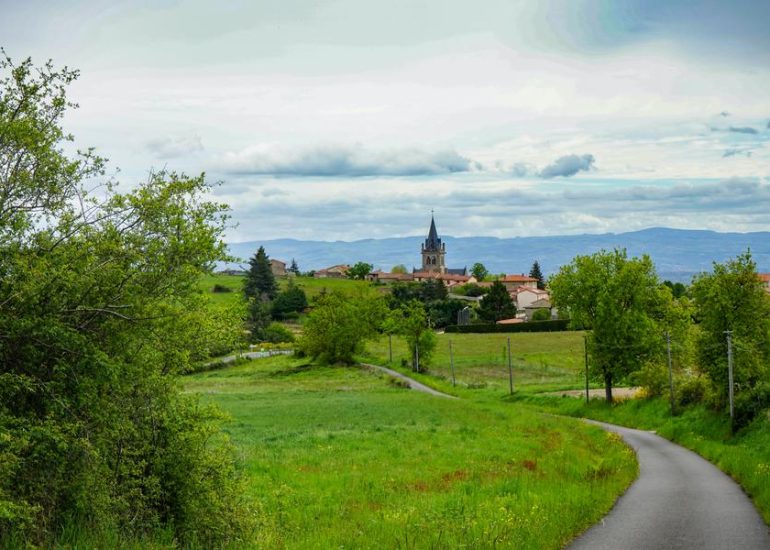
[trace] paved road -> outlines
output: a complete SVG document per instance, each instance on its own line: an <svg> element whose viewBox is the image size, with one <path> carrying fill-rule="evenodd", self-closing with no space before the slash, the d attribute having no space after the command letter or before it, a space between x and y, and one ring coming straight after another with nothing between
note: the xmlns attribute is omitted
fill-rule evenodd
<svg viewBox="0 0 770 550"><path fill-rule="evenodd" d="M239 358L254 359L270 357L277 355L290 355L295 352L292 350L275 350L271 351L262 351L244 352L239 354L235 354L219 358L207 364L209 365L222 363L226 364L234 361Z"/></svg>
<svg viewBox="0 0 770 550"><path fill-rule="evenodd" d="M379 370L406 382L411 389L437 396L455 399L457 397L440 392L421 383L409 377L389 368L377 365L362 363L361 366L374 370Z"/></svg>
<svg viewBox="0 0 770 550"><path fill-rule="evenodd" d="M717 549L770 550L770 532L750 500L734 481L700 456L652 433L601 423L595 423L621 435L636 451L640 467L640 477L617 502L611 512L599 523L587 531L571 545L570 549L613 550L691 549L704 550Z"/></svg>

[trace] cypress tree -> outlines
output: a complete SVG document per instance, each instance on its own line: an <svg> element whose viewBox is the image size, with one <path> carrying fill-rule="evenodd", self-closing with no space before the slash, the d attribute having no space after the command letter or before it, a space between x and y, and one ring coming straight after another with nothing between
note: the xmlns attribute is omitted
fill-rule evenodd
<svg viewBox="0 0 770 550"><path fill-rule="evenodd" d="M486 321L496 322L500 320L514 317L516 313L516 309L506 287L499 281L495 281L486 296L479 302L478 314L480 318Z"/></svg>

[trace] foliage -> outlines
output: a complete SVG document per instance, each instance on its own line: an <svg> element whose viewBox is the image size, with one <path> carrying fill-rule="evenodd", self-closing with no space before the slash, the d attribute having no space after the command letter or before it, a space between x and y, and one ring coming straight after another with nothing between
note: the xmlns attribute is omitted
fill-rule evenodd
<svg viewBox="0 0 770 550"><path fill-rule="evenodd" d="M600 376L605 386L607 400L611 402L613 384L652 359L661 349L660 328L657 320L669 306L670 294L661 290L652 262L648 256L629 259L625 250L601 251L589 256L578 256L549 280L553 305L569 311L574 326L581 326L591 330L588 340L591 370L594 376Z"/></svg>
<svg viewBox="0 0 770 550"><path fill-rule="evenodd" d="M269 301L253 298L248 301L247 308L246 326L251 336L251 340L256 342L265 340L264 330L268 327L272 320L271 309L271 304Z"/></svg>
<svg viewBox="0 0 770 550"><path fill-rule="evenodd" d="M732 331L734 364L734 379L738 394L747 394L746 399L750 402L754 399L751 395L760 384L770 379L770 300L757 275L755 263L748 252L723 264L715 263L712 273L705 273L695 278L691 290L694 300L700 330L697 346L697 353L700 366L714 383L717 397L721 405L726 405L728 388L726 331Z"/></svg>
<svg viewBox="0 0 770 550"><path fill-rule="evenodd" d="M534 311L532 315L531 321L547 321L551 319L551 313L549 309L545 308L541 308Z"/></svg>
<svg viewBox="0 0 770 550"><path fill-rule="evenodd" d="M687 286L680 282L675 283L669 280L664 280L663 284L670 288L671 291L674 298L678 299L685 296L688 291Z"/></svg>
<svg viewBox="0 0 770 550"><path fill-rule="evenodd" d="M393 266L391 270L391 273L398 274L405 274L409 272L404 264L398 264L394 266Z"/></svg>
<svg viewBox="0 0 770 550"><path fill-rule="evenodd" d="M263 299L272 300L277 295L278 287L273 273L271 267L269 258L265 251L264 247L260 246L255 254L249 261L249 267L244 280L243 292L246 299Z"/></svg>
<svg viewBox="0 0 770 550"><path fill-rule="evenodd" d="M446 333L503 333L508 332L512 333L517 332L557 332L569 330L570 320L560 320L534 321L525 323L507 324L486 324L452 325L445 327Z"/></svg>
<svg viewBox="0 0 770 550"><path fill-rule="evenodd" d="M435 300L427 304L426 311L428 315L431 328L444 328L450 325L458 322L458 312L468 306L466 302L455 299L445 299L443 300Z"/></svg>
<svg viewBox="0 0 770 550"><path fill-rule="evenodd" d="M294 334L282 324L276 322L272 322L262 331L263 341L271 343L294 342L295 340Z"/></svg>
<svg viewBox="0 0 770 550"><path fill-rule="evenodd" d="M476 297L481 296L487 293L488 289L479 285L475 283L467 283L453 288L453 293L470 297Z"/></svg>
<svg viewBox="0 0 770 550"><path fill-rule="evenodd" d="M295 276L299 276L300 275L300 271L296 261L293 257L291 260L290 266L287 271L294 274Z"/></svg>
<svg viewBox="0 0 770 550"><path fill-rule="evenodd" d="M241 538L249 524L228 443L218 428L220 414L179 393L175 375L192 362L209 356L213 340L234 332L221 324L229 322L227 315L212 320L197 284L215 261L227 259L221 236L226 220L223 206L203 200L210 190L202 176L193 178L166 172L155 173L129 193L118 194L112 184L92 194L83 185L103 173L104 162L90 151L71 158L64 153L66 143L73 140L59 127L67 107L66 89L78 73L48 65L35 69L29 59L16 66L7 57L0 66L9 75L0 81L0 190L0 283L0 545L49 545L57 531L68 522L86 526L91 531L116 530L124 536L163 528L172 532L180 544L220 545Z"/></svg>
<svg viewBox="0 0 770 550"><path fill-rule="evenodd" d="M516 309L508 291L504 284L499 281L494 281L488 292L484 297L479 304L478 313L479 318L486 321L496 322L503 319L513 318L516 313Z"/></svg>
<svg viewBox="0 0 770 550"><path fill-rule="evenodd" d="M403 335L410 350L412 370L419 372L422 366L429 364L431 356L435 350L436 342L435 335L428 325L427 315L424 306L419 301L413 300L392 311L386 322L386 332Z"/></svg>
<svg viewBox="0 0 770 550"><path fill-rule="evenodd" d="M229 287L221 284L220 284L215 284L212 288L211 292L216 293L230 293L234 291Z"/></svg>
<svg viewBox="0 0 770 550"><path fill-rule="evenodd" d="M361 351L365 341L375 337L385 315L386 307L382 297L371 291L361 291L356 295L348 296L336 291L318 297L317 304L308 316L304 325L303 335L299 343L301 350L311 357L317 358L326 363L353 363L355 354Z"/></svg>
<svg viewBox="0 0 770 550"><path fill-rule="evenodd" d="M305 310L308 306L308 302L307 297L303 289L297 285L290 279L286 289L280 292L273 301L271 307L271 314L274 319L282 320L297 316L297 314Z"/></svg>
<svg viewBox="0 0 770 550"><path fill-rule="evenodd" d="M481 263L478 262L473 264L471 271L472 276L479 282L483 281L489 274L489 273L485 266Z"/></svg>
<svg viewBox="0 0 770 550"><path fill-rule="evenodd" d="M535 261L532 266L529 275L531 277L537 279L537 288L543 290L545 289L545 280L543 275L538 261Z"/></svg>
<svg viewBox="0 0 770 550"><path fill-rule="evenodd" d="M369 273L371 273L374 265L360 261L359 261L348 269L347 273L347 277L351 279L360 280L364 280Z"/></svg>

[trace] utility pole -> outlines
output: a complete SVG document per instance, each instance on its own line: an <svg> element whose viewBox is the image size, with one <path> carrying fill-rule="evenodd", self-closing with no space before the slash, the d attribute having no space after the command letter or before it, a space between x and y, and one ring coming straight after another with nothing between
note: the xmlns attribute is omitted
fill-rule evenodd
<svg viewBox="0 0 770 550"><path fill-rule="evenodd" d="M415 347L415 358L416 372L420 373L419 358L419 347L417 344Z"/></svg>
<svg viewBox="0 0 770 550"><path fill-rule="evenodd" d="M511 352L510 335L507 338L507 352L508 360L509 378L510 394L512 395L514 391L513 380L512 365L511 356Z"/></svg>
<svg viewBox="0 0 770 550"><path fill-rule="evenodd" d="M584 353L585 375L585 394L586 404L590 403L589 402L589 369L588 360L587 339L587 335L584 334Z"/></svg>
<svg viewBox="0 0 770 550"><path fill-rule="evenodd" d="M669 331L666 331L667 355L668 368L670 392L670 397L671 415L674 416L675 412L675 408L674 391L672 369L671 346L670 335Z"/></svg>
<svg viewBox="0 0 770 550"><path fill-rule="evenodd" d="M389 346L389 363L392 363L393 359L392 354L392 335L390 334L388 334Z"/></svg>
<svg viewBox="0 0 770 550"><path fill-rule="evenodd" d="M731 422L734 422L734 392L733 369L733 360L732 337L732 331L725 331L727 339L728 365L728 380L729 406Z"/></svg>
<svg viewBox="0 0 770 550"><path fill-rule="evenodd" d="M450 362L450 366L452 377L452 382L454 388L456 386L455 373L453 361L453 353L452 342L453 341L449 340L449 346Z"/></svg>

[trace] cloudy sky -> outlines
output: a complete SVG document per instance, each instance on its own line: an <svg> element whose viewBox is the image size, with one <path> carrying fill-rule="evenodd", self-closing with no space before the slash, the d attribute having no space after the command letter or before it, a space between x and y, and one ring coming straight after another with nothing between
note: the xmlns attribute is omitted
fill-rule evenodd
<svg viewBox="0 0 770 550"><path fill-rule="evenodd" d="M433 0L247 0L239 1L1 0L0 43L14 60L29 56L82 70L70 96L82 106L65 121L81 147L94 146L121 170L119 178L127 188L158 168L206 174L221 183L216 198L230 204L237 225L227 234L231 242L280 238L343 240L424 234L433 208L440 234L518 236L616 232L659 226L737 231L770 230L770 3L766 0Z"/></svg>

